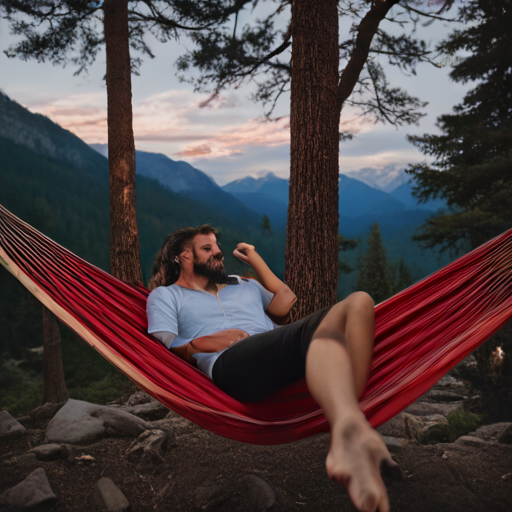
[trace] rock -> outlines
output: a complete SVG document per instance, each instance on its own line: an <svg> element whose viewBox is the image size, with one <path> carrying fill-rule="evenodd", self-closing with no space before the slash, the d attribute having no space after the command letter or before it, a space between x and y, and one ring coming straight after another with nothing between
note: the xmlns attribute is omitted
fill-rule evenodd
<svg viewBox="0 0 512 512"><path fill-rule="evenodd" d="M459 402L464 400L468 397L449 391L435 389L431 389L423 398L427 398L428 400L436 402Z"/></svg>
<svg viewBox="0 0 512 512"><path fill-rule="evenodd" d="M0 497L0 501L14 507L19 507L23 509L40 510L48 510L54 506L57 500L57 497L51 488L49 481L45 472L42 468L38 468L31 473L21 482L17 485L6 491Z"/></svg>
<svg viewBox="0 0 512 512"><path fill-rule="evenodd" d="M165 432L167 436L166 444L168 449L169 449L175 445L176 438L175 429L171 423L167 420L163 419L164 420L158 420L154 422L149 423L151 430L161 430Z"/></svg>
<svg viewBox="0 0 512 512"><path fill-rule="evenodd" d="M448 374L447 374L438 381L435 386L436 388L463 389L467 386L465 384L463 381L459 380Z"/></svg>
<svg viewBox="0 0 512 512"><path fill-rule="evenodd" d="M476 437L465 435L467 436L462 436L458 438L455 442L455 444L462 444L467 446L482 447L486 445L487 441L481 439Z"/></svg>
<svg viewBox="0 0 512 512"><path fill-rule="evenodd" d="M50 444L41 445L31 449L28 453L34 453L37 459L45 461L51 461L61 459L67 459L69 455L69 450L67 447L57 444L54 443Z"/></svg>
<svg viewBox="0 0 512 512"><path fill-rule="evenodd" d="M441 424L447 424L448 420L444 416L437 414L421 417L403 413L405 432L408 438L412 440L420 441L426 433L427 434L430 429Z"/></svg>
<svg viewBox="0 0 512 512"><path fill-rule="evenodd" d="M44 404L29 412L28 414L32 419L35 423L42 422L52 419L55 415L55 414L68 402L64 401L59 403L48 403Z"/></svg>
<svg viewBox="0 0 512 512"><path fill-rule="evenodd" d="M127 451L127 457L130 462L153 463L158 464L164 462L164 457L168 449L172 445L173 439L169 443L167 433L162 430L156 429L144 431Z"/></svg>
<svg viewBox="0 0 512 512"><path fill-rule="evenodd" d="M129 398L124 405L127 406L131 407L139 405L148 403L155 400L150 396L150 395L143 391L139 389L132 395Z"/></svg>
<svg viewBox="0 0 512 512"><path fill-rule="evenodd" d="M382 438L387 448L390 453L399 453L403 448L405 444L407 444L408 440L407 439L391 437L387 436L382 436Z"/></svg>
<svg viewBox="0 0 512 512"><path fill-rule="evenodd" d="M247 495L249 502L254 510L262 511L267 510L275 504L276 500L275 493L269 484L259 476L252 474L247 474L239 480L239 484Z"/></svg>
<svg viewBox="0 0 512 512"><path fill-rule="evenodd" d="M19 422L19 423L27 429L29 429L34 428L35 424L34 420L30 417L30 416L26 415L15 419Z"/></svg>
<svg viewBox="0 0 512 512"><path fill-rule="evenodd" d="M510 424L502 433L498 438L498 442L504 444L512 444L512 424Z"/></svg>
<svg viewBox="0 0 512 512"><path fill-rule="evenodd" d="M512 423L504 422L499 423L491 424L481 426L475 431L468 435L482 439L485 441L496 441L500 442L501 436L506 432L508 428L512 427Z"/></svg>
<svg viewBox="0 0 512 512"><path fill-rule="evenodd" d="M128 500L122 492L114 483L110 478L103 477L95 484L94 493L96 499L101 509L114 512L127 510L131 505Z"/></svg>
<svg viewBox="0 0 512 512"><path fill-rule="evenodd" d="M13 436L18 436L23 434L27 432L27 429L15 419L6 411L0 411L0 435Z"/></svg>
<svg viewBox="0 0 512 512"><path fill-rule="evenodd" d="M225 484L216 483L214 484L206 484L198 488L195 493L194 502L196 509L207 512L211 511L215 509L230 498L232 494L230 490Z"/></svg>
<svg viewBox="0 0 512 512"><path fill-rule="evenodd" d="M443 403L421 402L415 402L406 408L403 412L416 416L427 416L436 414L440 414L446 416L451 413L454 412L461 407L461 404L455 403Z"/></svg>
<svg viewBox="0 0 512 512"><path fill-rule="evenodd" d="M131 407L123 407L123 411L124 410L147 421L151 421L163 419L168 413L170 410L160 403L156 401L151 402L142 404Z"/></svg>
<svg viewBox="0 0 512 512"><path fill-rule="evenodd" d="M47 439L51 442L85 445L95 442L105 437L121 436L128 437L136 437L150 427L145 421L122 410L106 406L102 406L82 401L70 399L58 412L50 422L46 432Z"/></svg>

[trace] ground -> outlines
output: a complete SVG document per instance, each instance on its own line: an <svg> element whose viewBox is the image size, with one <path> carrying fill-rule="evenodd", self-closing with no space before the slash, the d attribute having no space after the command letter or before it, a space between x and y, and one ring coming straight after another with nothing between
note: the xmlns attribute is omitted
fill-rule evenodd
<svg viewBox="0 0 512 512"><path fill-rule="evenodd" d="M285 445L268 447L249 445L216 436L171 413L170 418L176 433L176 442L161 465L141 466L128 462L124 453L133 440L120 438L103 440L87 447L72 447L70 459L50 462L37 461L27 450L44 442L44 429L34 429L20 439L3 440L0 444L0 493L18 483L36 468L43 467L59 499L54 511L90 512L98 509L92 497L93 484L101 477L110 477L130 501L132 512L195 511L195 490L206 483L225 483L232 491L231 498L215 509L220 512L251 511L250 504L237 482L244 474L251 473L261 476L271 484L278 498L272 511L355 511L344 489L327 478L325 470L325 458L329 443L328 434ZM405 474L402 480L386 480L392 512L486 512L510 512L512 501L512 445L488 443L482 448L455 443L426 446L411 443L394 456ZM75 459L82 455L91 455L96 461L86 463Z"/></svg>

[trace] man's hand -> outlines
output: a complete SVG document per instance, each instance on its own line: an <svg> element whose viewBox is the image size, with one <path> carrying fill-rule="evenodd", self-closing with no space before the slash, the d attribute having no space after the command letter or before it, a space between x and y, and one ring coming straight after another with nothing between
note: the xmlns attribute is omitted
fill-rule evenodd
<svg viewBox="0 0 512 512"><path fill-rule="evenodd" d="M205 352L209 353L214 352L219 352L227 348L237 342L249 336L248 333L240 329L226 329L217 332L211 335L203 336L195 339L190 342L188 352L190 354L201 352Z"/></svg>
<svg viewBox="0 0 512 512"><path fill-rule="evenodd" d="M236 248L233 252L234 255L242 261L246 263L251 264L252 258L256 251L254 246L246 243L239 243Z"/></svg>

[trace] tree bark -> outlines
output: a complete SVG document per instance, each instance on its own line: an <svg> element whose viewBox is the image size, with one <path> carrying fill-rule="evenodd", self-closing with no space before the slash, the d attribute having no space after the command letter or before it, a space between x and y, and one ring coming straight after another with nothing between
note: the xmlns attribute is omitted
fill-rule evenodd
<svg viewBox="0 0 512 512"><path fill-rule="evenodd" d="M106 51L106 71L109 163L110 181L110 262L112 275L126 282L137 284L142 283L138 231L136 219L135 188L135 152L132 119L131 69L130 65L128 19L128 0L105 0L104 5L104 28Z"/></svg>
<svg viewBox="0 0 512 512"><path fill-rule="evenodd" d="M61 340L59 326L56 318L50 310L43 306L43 339L44 347L43 354L44 376L44 388L43 403L57 403L65 401L69 398L65 382L62 360Z"/></svg>
<svg viewBox="0 0 512 512"><path fill-rule="evenodd" d="M309 0L294 0L292 4L292 64L290 126L291 135L290 184L287 229L285 281L295 292L299 299L292 316L294 320L337 302L338 257L338 234L339 126L340 112L337 105L338 65L339 56L338 43L338 17L336 0L313 2Z"/></svg>

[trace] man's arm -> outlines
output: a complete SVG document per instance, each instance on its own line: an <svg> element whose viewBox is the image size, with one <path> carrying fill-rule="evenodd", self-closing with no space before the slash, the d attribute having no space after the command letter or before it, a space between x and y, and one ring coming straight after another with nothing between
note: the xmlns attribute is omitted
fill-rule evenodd
<svg viewBox="0 0 512 512"><path fill-rule="evenodd" d="M297 299L293 291L273 273L263 259L256 251L254 246L244 243L239 243L233 253L237 257L244 262L251 265L265 288L269 291L275 295L265 312L276 324L283 325L289 322L290 316L290 312Z"/></svg>
<svg viewBox="0 0 512 512"><path fill-rule="evenodd" d="M240 329L227 329L216 332L210 335L202 336L182 345L172 347L172 342L175 338L176 334L165 331L160 331L152 333L156 338L176 355L180 357L195 366L197 364L196 359L192 356L196 353L210 353L219 352L230 346L240 340L249 336L248 333Z"/></svg>

